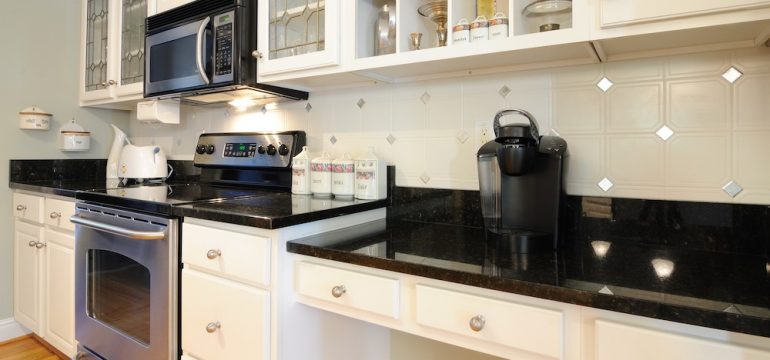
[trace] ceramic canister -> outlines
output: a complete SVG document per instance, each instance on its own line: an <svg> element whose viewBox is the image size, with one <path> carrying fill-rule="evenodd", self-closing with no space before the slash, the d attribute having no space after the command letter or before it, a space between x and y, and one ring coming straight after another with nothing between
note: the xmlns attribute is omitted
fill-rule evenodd
<svg viewBox="0 0 770 360"><path fill-rule="evenodd" d="M303 146L302 152L293 158L292 165L292 185L291 190L293 194L303 195L307 195L311 194L310 177L310 160L307 146Z"/></svg>
<svg viewBox="0 0 770 360"><path fill-rule="evenodd" d="M342 158L333 160L332 165L333 172L332 173L332 193L335 197L352 199L355 192L355 182L354 163L349 154L345 153Z"/></svg>
<svg viewBox="0 0 770 360"><path fill-rule="evenodd" d="M311 162L311 191L314 196L323 197L331 197L332 181L332 158L328 153L324 153L321 157L314 158Z"/></svg>
<svg viewBox="0 0 770 360"><path fill-rule="evenodd" d="M489 39L499 39L508 37L508 19L502 12L498 12L489 22Z"/></svg>
<svg viewBox="0 0 770 360"><path fill-rule="evenodd" d="M461 18L458 22L453 28L453 43L457 44L470 43L470 26L466 18Z"/></svg>
<svg viewBox="0 0 770 360"><path fill-rule="evenodd" d="M383 199L387 197L386 163L377 157L373 147L369 147L368 153L361 157L356 159L355 170L356 177L355 180L355 197L358 199L370 200Z"/></svg>
<svg viewBox="0 0 770 360"><path fill-rule="evenodd" d="M478 16L470 25L470 32L471 42L486 40L489 38L489 23L485 16Z"/></svg>

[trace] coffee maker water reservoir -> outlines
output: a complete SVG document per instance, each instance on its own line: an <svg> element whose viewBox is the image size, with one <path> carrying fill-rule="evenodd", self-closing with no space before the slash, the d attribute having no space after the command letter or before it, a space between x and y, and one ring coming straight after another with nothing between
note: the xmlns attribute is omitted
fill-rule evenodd
<svg viewBox="0 0 770 360"><path fill-rule="evenodd" d="M488 234L499 239L509 241L515 251L524 253L540 251L552 251L556 249L558 233L558 221L562 191L563 162L566 155L567 147L565 140L556 136L540 136L536 119L529 113L519 108L499 111L494 117L494 130L496 138L481 146L477 154L482 213ZM521 115L529 121L525 124L516 123L500 126L500 119L508 115Z"/></svg>

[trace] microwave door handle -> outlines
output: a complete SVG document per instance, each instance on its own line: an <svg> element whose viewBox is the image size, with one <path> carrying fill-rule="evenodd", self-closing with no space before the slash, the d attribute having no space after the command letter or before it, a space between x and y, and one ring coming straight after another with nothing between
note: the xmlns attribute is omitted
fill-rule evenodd
<svg viewBox="0 0 770 360"><path fill-rule="evenodd" d="M205 84L208 85L210 81L205 71L202 56L203 58L203 35L206 28L210 21L210 17L206 17L202 22L199 28L197 33L196 50L196 64L200 75Z"/></svg>

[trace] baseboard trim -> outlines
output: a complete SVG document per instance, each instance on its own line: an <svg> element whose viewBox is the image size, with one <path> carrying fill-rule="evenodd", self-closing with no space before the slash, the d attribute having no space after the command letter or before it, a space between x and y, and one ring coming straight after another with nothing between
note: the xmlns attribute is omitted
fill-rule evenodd
<svg viewBox="0 0 770 360"><path fill-rule="evenodd" d="M31 331L27 329L15 321L14 318L8 318L4 319L0 319L0 342L1 342L15 338L31 333Z"/></svg>

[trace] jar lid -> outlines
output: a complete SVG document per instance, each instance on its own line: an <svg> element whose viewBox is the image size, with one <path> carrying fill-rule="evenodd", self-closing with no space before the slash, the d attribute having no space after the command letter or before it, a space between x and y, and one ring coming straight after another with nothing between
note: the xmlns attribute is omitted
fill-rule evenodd
<svg viewBox="0 0 770 360"><path fill-rule="evenodd" d="M522 10L522 14L526 15L531 14L543 14L554 13L564 11L571 9L572 5L572 0L538 0L532 2L528 5Z"/></svg>
<svg viewBox="0 0 770 360"><path fill-rule="evenodd" d="M21 110L18 114L21 115L37 115L48 116L52 116L52 114L47 112L42 109L35 106L31 106L33 107L28 107Z"/></svg>

